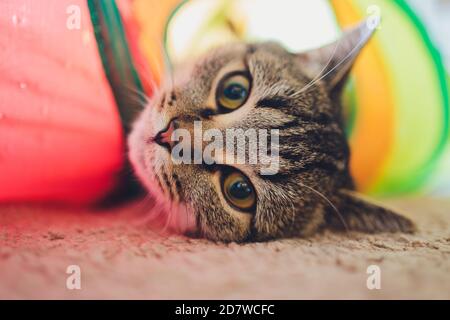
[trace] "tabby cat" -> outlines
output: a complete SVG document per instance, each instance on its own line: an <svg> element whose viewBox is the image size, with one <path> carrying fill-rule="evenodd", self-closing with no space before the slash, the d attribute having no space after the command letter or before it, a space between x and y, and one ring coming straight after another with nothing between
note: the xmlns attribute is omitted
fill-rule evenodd
<svg viewBox="0 0 450 320"><path fill-rule="evenodd" d="M370 232L412 232L415 225L409 220L356 194L349 170L349 147L346 139L341 112L340 96L353 63L374 32L365 22L348 31L336 42L312 51L294 54L273 42L252 44L242 43L231 44L212 50L196 61L176 69L172 79L151 99L135 124L129 138L130 159L137 175L161 207L171 210L172 214L194 219L196 230L208 239L224 241L259 241L283 237L308 236L324 228ZM171 134L174 129L182 128L192 133L195 121L201 121L204 129L215 128L222 131L228 128L279 130L279 167L276 174L261 175L260 164L237 164L224 161L211 164L174 164L171 151L176 144Z"/></svg>

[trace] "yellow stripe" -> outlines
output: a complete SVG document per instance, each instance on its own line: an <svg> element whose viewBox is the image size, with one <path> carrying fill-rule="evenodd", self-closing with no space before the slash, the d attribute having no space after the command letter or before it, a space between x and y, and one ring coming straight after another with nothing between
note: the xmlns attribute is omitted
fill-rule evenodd
<svg viewBox="0 0 450 320"><path fill-rule="evenodd" d="M358 106L357 117L353 134L350 143L352 152L351 163L351 171L359 190L368 191L376 181L388 156L392 151L392 146L394 126L394 98L389 85L390 81L380 51L378 42L375 36L363 51L354 66L353 73L355 78ZM360 22L364 17L360 15L352 4L350 0L331 0L338 20L341 26L345 27L352 26Z"/></svg>

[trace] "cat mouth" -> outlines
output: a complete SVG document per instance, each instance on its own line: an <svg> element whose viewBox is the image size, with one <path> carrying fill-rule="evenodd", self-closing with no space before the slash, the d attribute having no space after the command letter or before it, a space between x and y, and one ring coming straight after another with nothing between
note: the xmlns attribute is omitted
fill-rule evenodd
<svg viewBox="0 0 450 320"><path fill-rule="evenodd" d="M153 137L149 139L151 143L152 142L157 144L165 149L170 153L174 145L174 141L172 141L171 136L173 132L175 129L175 123L174 125L175 118L170 120L166 127L160 131Z"/></svg>

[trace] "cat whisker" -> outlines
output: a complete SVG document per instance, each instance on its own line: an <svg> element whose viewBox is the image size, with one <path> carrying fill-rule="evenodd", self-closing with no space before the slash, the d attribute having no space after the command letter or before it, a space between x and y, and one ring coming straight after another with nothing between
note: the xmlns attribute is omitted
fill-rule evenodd
<svg viewBox="0 0 450 320"><path fill-rule="evenodd" d="M123 92L124 92L125 97L127 98L128 102L135 105L142 110L143 110L146 105L148 104L149 100L149 98L142 92L134 88L126 86L125 84L122 84L122 88L119 89Z"/></svg>
<svg viewBox="0 0 450 320"><path fill-rule="evenodd" d="M314 78L300 90L292 95L292 97L296 97L307 90L315 84L322 79L321 77L327 68L328 68L332 61L342 40L339 40L336 44L333 51L324 67L321 70L316 76L315 78Z"/></svg>
<svg viewBox="0 0 450 320"><path fill-rule="evenodd" d="M303 183L299 182L299 186L300 185L312 191L318 195L328 203L337 215L339 219L342 223L347 232L348 230L349 232L349 228L344 219L343 216L338 209L332 202L331 200L322 193L315 189Z"/></svg>
<svg viewBox="0 0 450 320"><path fill-rule="evenodd" d="M190 215L187 208L186 207L184 211L186 219L186 225L188 229L192 224L191 223L191 219L194 217L191 217L191 213ZM194 221L193 221L194 223L196 222Z"/></svg>
<svg viewBox="0 0 450 320"><path fill-rule="evenodd" d="M145 67L141 65L139 65L139 70L143 70L143 72L139 72L139 76L141 77L141 80L144 80L146 85L151 88L152 92L152 94L154 94L158 93L160 89L154 78L149 75L151 74L150 71L149 72L148 67ZM162 68L162 66L158 66L158 69Z"/></svg>
<svg viewBox="0 0 450 320"><path fill-rule="evenodd" d="M126 88L132 92L133 92L145 101L147 102L149 99L149 98L145 93L143 90L141 90L131 87L127 85L125 85Z"/></svg>
<svg viewBox="0 0 450 320"><path fill-rule="evenodd" d="M160 49L162 54L163 60L163 67L160 69L165 70L166 70L166 74L169 76L171 87L174 88L174 69L172 64L170 58L169 54L165 45L163 42L160 42Z"/></svg>
<svg viewBox="0 0 450 320"><path fill-rule="evenodd" d="M153 198L151 196L147 195L140 201L140 202L136 207L136 213L141 217L139 217L135 220L136 224L140 225L149 223L155 219L154 214L155 203Z"/></svg>
<svg viewBox="0 0 450 320"><path fill-rule="evenodd" d="M162 236L163 235L164 235L166 229L165 226L168 223L164 222L164 218L168 217L167 216L167 210L164 209L166 208L158 208L157 213L152 221L154 222L154 225L157 229L157 234Z"/></svg>
<svg viewBox="0 0 450 320"><path fill-rule="evenodd" d="M189 228L191 226L190 221L190 215L186 206L182 206L181 209L182 212L180 212L180 206L178 206L178 214L183 216L183 218L184 222L182 221L181 216L178 225L178 231L183 233L186 234L186 232Z"/></svg>
<svg viewBox="0 0 450 320"><path fill-rule="evenodd" d="M172 219L173 215L173 205L171 202L168 209L168 213L166 222L162 230L164 233L169 229Z"/></svg>
<svg viewBox="0 0 450 320"><path fill-rule="evenodd" d="M124 88L130 92L128 93L131 93L135 95L134 97L139 100L136 100L145 106L148 102L150 98L142 91L124 84Z"/></svg>
<svg viewBox="0 0 450 320"><path fill-rule="evenodd" d="M355 46L353 48L345 57L324 74L323 73L328 67L333 59L336 52L343 39L342 39L340 40L339 40L334 48L333 53L330 57L327 64L325 66L321 71L316 78L311 81L301 89L297 92L291 95L291 97L296 97L301 94L308 90L308 89L312 87L318 82L325 78L334 71L345 62L354 55L354 53L361 49L361 47L365 44L366 40L364 39L360 40L358 44Z"/></svg>

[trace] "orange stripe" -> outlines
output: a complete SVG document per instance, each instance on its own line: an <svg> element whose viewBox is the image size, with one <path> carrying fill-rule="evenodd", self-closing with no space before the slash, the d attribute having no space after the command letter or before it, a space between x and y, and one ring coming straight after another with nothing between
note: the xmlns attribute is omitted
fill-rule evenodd
<svg viewBox="0 0 450 320"><path fill-rule="evenodd" d="M350 143L352 151L351 164L351 171L359 190L368 191L374 184L392 148L394 124L394 100L389 86L390 82L387 74L379 44L376 39L371 40L358 59L353 70L356 84L358 107L356 123ZM341 26L345 27L355 25L364 18L356 10L349 0L331 0L337 18Z"/></svg>
<svg viewBox="0 0 450 320"><path fill-rule="evenodd" d="M133 0L133 14L136 18L137 22L141 28L141 33L139 37L139 44L156 80L157 84L161 83L164 72L164 58L162 54L164 29L168 18L173 10L180 1L181 0L167 0L163 1L157 0Z"/></svg>

